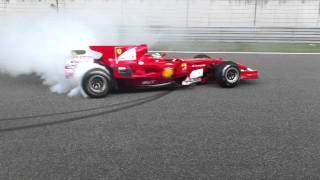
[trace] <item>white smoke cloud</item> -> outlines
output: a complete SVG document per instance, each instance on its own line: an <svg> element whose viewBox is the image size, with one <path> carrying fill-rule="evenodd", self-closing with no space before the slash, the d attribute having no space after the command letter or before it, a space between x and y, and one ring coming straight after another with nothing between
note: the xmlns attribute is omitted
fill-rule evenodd
<svg viewBox="0 0 320 180"><path fill-rule="evenodd" d="M65 60L69 55L71 50L76 49L86 49L91 45L125 44L128 43L143 43L150 42L150 34L143 29L135 28L130 36L130 30L126 32L127 36L121 34L119 27L119 21L124 25L118 12L106 11L101 12L93 11L88 11L79 13L62 13L58 14L51 12L45 15L39 16L38 14L23 16L17 13L6 14L6 16L0 16L0 34L1 38L0 45L0 72L7 73L13 76L35 73L43 79L43 83L49 86L52 92L61 93L68 93L72 96L78 94L79 87L74 87L64 76L64 66ZM144 24L143 19L136 20L140 26ZM126 21L134 24L133 19ZM136 33L144 35L139 37Z"/></svg>
<svg viewBox="0 0 320 180"><path fill-rule="evenodd" d="M43 79L44 84L48 85L53 92L62 93L68 92L71 88L68 82L64 77L64 61L72 49L83 48L94 42L93 34L90 30L79 23L55 15L38 18L40 17L24 17L10 16L5 18L5 26L2 26L0 32L1 36L0 47L1 51L0 56L0 70L13 76L25 74L35 73Z"/></svg>

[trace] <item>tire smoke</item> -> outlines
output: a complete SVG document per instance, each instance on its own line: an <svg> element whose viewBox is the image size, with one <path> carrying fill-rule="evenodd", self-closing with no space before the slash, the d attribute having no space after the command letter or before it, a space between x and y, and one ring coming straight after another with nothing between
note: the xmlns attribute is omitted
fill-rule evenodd
<svg viewBox="0 0 320 180"><path fill-rule="evenodd" d="M24 75L34 73L42 78L44 84L49 86L52 92L61 93L68 93L73 88L65 78L64 75L64 62L66 58L70 53L70 50L76 48L86 48L90 43L94 42L94 38L91 34L90 30L82 25L55 15L52 16L42 17L30 17L26 18L22 17L6 17L5 22L0 31L1 36L0 46L1 50L0 57L0 68L1 72L9 74L13 76Z"/></svg>
<svg viewBox="0 0 320 180"><path fill-rule="evenodd" d="M119 33L119 26L116 22L118 16L113 16L112 12L105 16L91 12L87 12L79 14L58 14L52 12L42 16L36 15L25 16L18 14L6 14L6 16L0 16L0 37L1 35L0 47L1 51L0 56L0 73L6 73L13 76L26 75L34 73L38 75L43 80L43 84L47 85L53 93L66 93L72 96L78 95L80 87L76 87L67 80L64 75L64 66L65 60L70 54L71 50L78 49L87 49L91 45L106 45L132 43L149 43L145 41L149 38L150 33L135 28L132 33L132 36L125 36ZM145 36L139 37L136 36L137 31ZM140 20L139 25L144 24Z"/></svg>

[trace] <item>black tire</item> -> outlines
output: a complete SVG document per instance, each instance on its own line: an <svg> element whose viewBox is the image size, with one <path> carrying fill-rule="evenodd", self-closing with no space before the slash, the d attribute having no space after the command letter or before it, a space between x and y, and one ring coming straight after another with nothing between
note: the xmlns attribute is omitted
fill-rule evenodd
<svg viewBox="0 0 320 180"><path fill-rule="evenodd" d="M211 57L205 54L199 54L195 56L194 57L194 58L207 59L211 59Z"/></svg>
<svg viewBox="0 0 320 180"><path fill-rule="evenodd" d="M92 98L102 98L107 96L111 89L111 78L110 74L102 70L98 69L95 69L88 71L84 76L82 80L82 88L87 95Z"/></svg>
<svg viewBox="0 0 320 180"><path fill-rule="evenodd" d="M240 84L241 75L240 70L237 64L231 61L226 61L222 63L216 66L215 65L214 72L215 78L218 84L222 87L229 88L233 88Z"/></svg>

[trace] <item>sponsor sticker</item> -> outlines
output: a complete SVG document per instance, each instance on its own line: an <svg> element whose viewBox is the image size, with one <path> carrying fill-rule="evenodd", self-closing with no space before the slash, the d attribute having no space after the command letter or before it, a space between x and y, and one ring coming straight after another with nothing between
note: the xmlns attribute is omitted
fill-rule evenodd
<svg viewBox="0 0 320 180"><path fill-rule="evenodd" d="M141 84L144 85L151 85L155 83L157 81L153 80L149 80L151 81L142 81Z"/></svg>
<svg viewBox="0 0 320 180"><path fill-rule="evenodd" d="M163 76L163 77L167 78L171 78L174 74L174 70L171 68L165 68L162 74Z"/></svg>
<svg viewBox="0 0 320 180"><path fill-rule="evenodd" d="M196 68L199 67L205 67L207 65L203 64L195 64L193 65L191 66Z"/></svg>

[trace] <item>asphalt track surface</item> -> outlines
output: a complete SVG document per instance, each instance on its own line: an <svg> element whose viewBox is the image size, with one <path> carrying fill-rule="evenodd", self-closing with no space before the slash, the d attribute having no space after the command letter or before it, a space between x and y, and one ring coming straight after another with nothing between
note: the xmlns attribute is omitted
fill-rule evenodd
<svg viewBox="0 0 320 180"><path fill-rule="evenodd" d="M215 84L202 85L183 89L130 92L113 94L103 99L94 99L72 98L52 93L36 76L25 76L14 78L4 75L0 76L0 180L21 179L37 179L41 180L58 179L100 179L252 179L320 179L320 55L236 55L215 54L216 57L222 57L246 64L261 71L261 80L243 82L237 89L224 89ZM176 54L176 56L194 56L189 54Z"/></svg>

